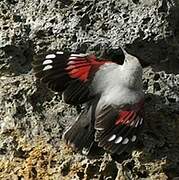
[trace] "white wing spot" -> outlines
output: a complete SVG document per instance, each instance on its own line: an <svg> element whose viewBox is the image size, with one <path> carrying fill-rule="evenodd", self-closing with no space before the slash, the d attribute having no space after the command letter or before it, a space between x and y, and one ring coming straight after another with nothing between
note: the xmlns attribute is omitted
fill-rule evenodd
<svg viewBox="0 0 179 180"><path fill-rule="evenodd" d="M109 142L114 140L116 137L116 135L114 133L108 140Z"/></svg>
<svg viewBox="0 0 179 180"><path fill-rule="evenodd" d="M50 59L48 59L44 61L43 64L44 65L50 64L54 62Z"/></svg>
<svg viewBox="0 0 179 180"><path fill-rule="evenodd" d="M127 138L125 138L122 143L123 144L127 144L129 141L129 139Z"/></svg>
<svg viewBox="0 0 179 180"><path fill-rule="evenodd" d="M55 58L57 56L54 54L49 54L45 57L46 59L51 58Z"/></svg>
<svg viewBox="0 0 179 180"><path fill-rule="evenodd" d="M140 122L140 126L143 122L143 118L141 118Z"/></svg>
<svg viewBox="0 0 179 180"><path fill-rule="evenodd" d="M69 60L76 59L78 58L76 57L70 57Z"/></svg>
<svg viewBox="0 0 179 180"><path fill-rule="evenodd" d="M137 137L135 136L137 135L133 135L133 137L131 139L132 142L135 142Z"/></svg>
<svg viewBox="0 0 179 180"><path fill-rule="evenodd" d="M61 55L65 53L61 51L57 51L56 54L61 54Z"/></svg>
<svg viewBox="0 0 179 180"><path fill-rule="evenodd" d="M88 55L86 54L71 54L71 56L76 57L83 57Z"/></svg>
<svg viewBox="0 0 179 180"><path fill-rule="evenodd" d="M54 68L53 67L52 65L48 65L44 67L43 70L44 71Z"/></svg>
<svg viewBox="0 0 179 180"><path fill-rule="evenodd" d="M97 130L101 131L105 129L103 128L96 128L96 130Z"/></svg>
<svg viewBox="0 0 179 180"><path fill-rule="evenodd" d="M117 144L121 142L123 138L120 136L115 140L116 145Z"/></svg>

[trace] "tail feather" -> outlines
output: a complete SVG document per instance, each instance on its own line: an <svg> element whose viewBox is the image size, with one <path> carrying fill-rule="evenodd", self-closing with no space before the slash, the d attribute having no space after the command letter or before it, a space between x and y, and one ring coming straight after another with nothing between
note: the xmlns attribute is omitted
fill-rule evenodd
<svg viewBox="0 0 179 180"><path fill-rule="evenodd" d="M94 126L92 126L91 112L91 108L87 108L89 109L85 109L79 116L72 126L67 129L64 133L63 135L63 139L76 150L79 151L83 152L82 153L87 155L89 153L92 146L94 142L94 135L95 131Z"/></svg>

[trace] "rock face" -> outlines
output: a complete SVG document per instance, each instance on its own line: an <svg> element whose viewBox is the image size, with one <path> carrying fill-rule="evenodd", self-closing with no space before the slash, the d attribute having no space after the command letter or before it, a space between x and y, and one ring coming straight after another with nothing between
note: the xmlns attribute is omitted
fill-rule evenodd
<svg viewBox="0 0 179 180"><path fill-rule="evenodd" d="M111 1L103 0L99 1L93 0L48 0L40 1L26 0L0 0L0 7L0 121L0 179L106 179L170 179L179 177L179 62L179 4L177 0L129 0ZM93 156L89 158L73 152L61 141L61 136L65 126L69 121L73 121L78 113L75 107L71 107L63 103L60 95L50 91L36 81L31 70L31 63L34 54L44 53L49 50L56 49L62 50L67 49L80 52L93 51L99 56L103 56L102 50L115 47L120 45L124 46L127 51L150 64L144 71L143 83L146 94L146 114L145 123L139 144L137 144L131 156L111 158L107 153Z"/></svg>

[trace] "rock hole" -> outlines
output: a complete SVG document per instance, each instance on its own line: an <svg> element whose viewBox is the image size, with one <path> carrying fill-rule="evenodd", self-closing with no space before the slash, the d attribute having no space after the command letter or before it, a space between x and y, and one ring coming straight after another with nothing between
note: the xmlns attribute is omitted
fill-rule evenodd
<svg viewBox="0 0 179 180"><path fill-rule="evenodd" d="M133 0L131 1L135 4L138 4L139 2L139 0Z"/></svg>
<svg viewBox="0 0 179 180"><path fill-rule="evenodd" d="M170 103L175 103L176 101L176 99L174 98L169 97L167 98Z"/></svg>
<svg viewBox="0 0 179 180"><path fill-rule="evenodd" d="M81 179L84 179L84 172L77 172L77 176Z"/></svg>
<svg viewBox="0 0 179 180"><path fill-rule="evenodd" d="M7 13L7 10L2 10L2 13L5 14Z"/></svg>
<svg viewBox="0 0 179 180"><path fill-rule="evenodd" d="M143 82L143 89L146 90L148 89L148 81L149 80Z"/></svg>
<svg viewBox="0 0 179 180"><path fill-rule="evenodd" d="M155 82L154 85L154 90L156 91L160 91L161 89L160 84L157 82Z"/></svg>
<svg viewBox="0 0 179 180"><path fill-rule="evenodd" d="M149 17L143 19L143 24L146 24L152 19Z"/></svg>
<svg viewBox="0 0 179 180"><path fill-rule="evenodd" d="M37 177L37 172L35 168L36 167L32 167L31 171L32 173L32 177L35 178Z"/></svg>
<svg viewBox="0 0 179 180"><path fill-rule="evenodd" d="M159 80L160 76L158 73L156 75L155 73L154 79L155 81Z"/></svg>
<svg viewBox="0 0 179 180"><path fill-rule="evenodd" d="M138 177L141 178L147 178L148 177L148 173L145 171L141 172L137 172Z"/></svg>

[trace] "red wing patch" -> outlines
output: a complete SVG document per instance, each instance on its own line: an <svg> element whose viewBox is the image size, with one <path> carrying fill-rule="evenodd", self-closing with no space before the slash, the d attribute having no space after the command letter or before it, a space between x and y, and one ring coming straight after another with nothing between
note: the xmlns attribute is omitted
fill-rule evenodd
<svg viewBox="0 0 179 180"><path fill-rule="evenodd" d="M141 109L143 109L144 104L144 100L142 100L137 103L133 105L133 109L127 110L123 110L120 112L119 113L118 117L115 123L115 125L121 125L119 124L123 125L122 124L126 125L130 125L132 124L133 126L133 121L135 121L135 120L139 115L140 113L140 116L142 112ZM142 123L141 121L140 123Z"/></svg>
<svg viewBox="0 0 179 180"><path fill-rule="evenodd" d="M78 65L77 63L76 67L74 63L74 65L69 65L66 69L68 72L71 78L78 78L82 81L86 81L88 78L91 67L91 66L90 64L86 64L85 66L84 62L82 67L82 65Z"/></svg>
<svg viewBox="0 0 179 180"><path fill-rule="evenodd" d="M137 115L138 114L134 111L124 111L120 112L118 117L115 123L115 125L125 124L126 125L130 125L133 120L135 120L135 119Z"/></svg>
<svg viewBox="0 0 179 180"><path fill-rule="evenodd" d="M67 70L70 77L73 78L77 78L81 80L82 81L87 81L90 75L90 72L93 71L93 73L97 70L98 70L99 67L105 63L107 62L105 61L96 61L96 57L92 55L90 56L86 56L82 57L76 56L75 55L67 59L70 61L66 64L68 65L66 69Z"/></svg>

